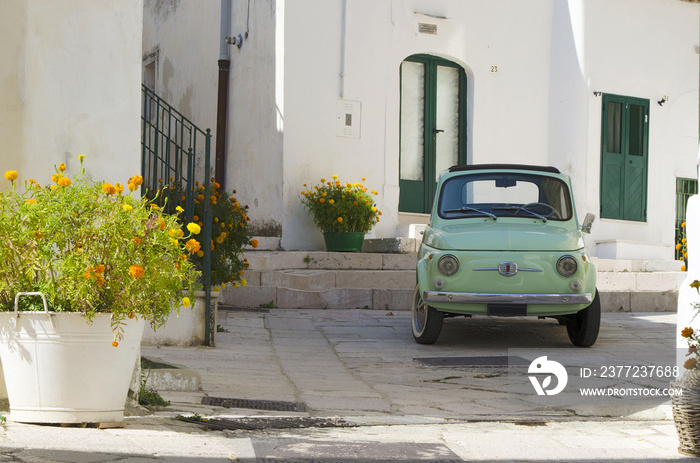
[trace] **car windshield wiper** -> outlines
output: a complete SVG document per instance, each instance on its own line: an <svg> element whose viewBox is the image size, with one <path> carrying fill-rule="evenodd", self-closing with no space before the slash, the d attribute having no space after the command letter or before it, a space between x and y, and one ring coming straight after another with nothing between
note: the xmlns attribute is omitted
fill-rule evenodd
<svg viewBox="0 0 700 463"><path fill-rule="evenodd" d="M466 206L464 206L458 209L454 209L443 211L446 213L456 213L460 212L462 213L469 212L473 212L482 214L490 217L494 219L495 220L497 220L497 216L491 213L478 209Z"/></svg>
<svg viewBox="0 0 700 463"><path fill-rule="evenodd" d="M521 211L526 212L540 219L544 222L547 222L548 219L546 217L532 211L521 206L509 205L511 206L496 206L492 208L492 210L515 211Z"/></svg>

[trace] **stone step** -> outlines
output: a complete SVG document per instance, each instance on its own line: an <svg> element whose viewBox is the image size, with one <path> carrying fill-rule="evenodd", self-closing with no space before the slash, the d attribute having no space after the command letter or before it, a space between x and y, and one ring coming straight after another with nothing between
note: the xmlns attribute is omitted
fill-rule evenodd
<svg viewBox="0 0 700 463"><path fill-rule="evenodd" d="M284 308L365 308L395 310L409 310L415 281L416 254L372 253L341 253L310 251L254 251L245 253L251 267L244 275L247 282L246 287L227 288L223 291L221 304L242 307L270 306ZM598 272L598 289L601 294L604 311L676 311L677 288L682 284L686 274L679 271L667 271L675 267L664 261L607 261L603 259L594 259Z"/></svg>

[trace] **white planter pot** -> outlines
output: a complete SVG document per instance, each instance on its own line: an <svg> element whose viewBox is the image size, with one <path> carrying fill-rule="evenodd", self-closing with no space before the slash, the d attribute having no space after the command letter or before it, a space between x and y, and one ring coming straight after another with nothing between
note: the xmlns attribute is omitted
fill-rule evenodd
<svg viewBox="0 0 700 463"><path fill-rule="evenodd" d="M205 337L205 291L197 291L195 295L195 302L189 307L180 307L179 314L174 311L170 314L165 324L155 330L149 327L144 334L143 345L178 346L184 347L204 345ZM211 292L212 311L213 315L212 334L216 332L216 316L218 305L219 292Z"/></svg>
<svg viewBox="0 0 700 463"><path fill-rule="evenodd" d="M119 422L123 420L124 407L135 364L140 352L140 344L145 324L144 320L126 320L123 338L117 347L112 346L113 338L109 314L97 314L92 323L88 324L82 315L78 313L10 312L0 314L0 353L10 405L10 419L17 422L38 423L76 423Z"/></svg>

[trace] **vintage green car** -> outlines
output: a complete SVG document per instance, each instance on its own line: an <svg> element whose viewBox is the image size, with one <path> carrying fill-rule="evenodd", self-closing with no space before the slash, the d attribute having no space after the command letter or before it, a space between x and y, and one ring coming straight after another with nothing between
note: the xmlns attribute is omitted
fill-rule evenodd
<svg viewBox="0 0 700 463"><path fill-rule="evenodd" d="M596 271L586 249L582 233L589 233L594 217L591 213L586 216L583 225L579 227L569 178L554 167L514 165L471 165L453 167L440 176L437 192L430 219L418 255L416 288L414 292L412 311L412 329L415 340L422 344L432 344L438 339L445 317L482 315L507 317L522 316L552 317L565 324L571 342L576 346L587 347L596 343L600 324L600 301L596 288Z"/></svg>

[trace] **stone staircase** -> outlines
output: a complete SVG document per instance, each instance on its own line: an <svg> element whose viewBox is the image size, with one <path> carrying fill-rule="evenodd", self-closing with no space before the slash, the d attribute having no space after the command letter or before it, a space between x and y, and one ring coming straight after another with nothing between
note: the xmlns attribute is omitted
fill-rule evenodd
<svg viewBox="0 0 700 463"><path fill-rule="evenodd" d="M219 304L227 306L255 308L259 307L284 308L331 309L366 308L380 310L410 310L415 278L416 255L387 249L383 252L339 253L312 251L247 251L246 255L251 267L245 274L246 287L225 287ZM679 271L680 263L671 261L630 261L599 259L593 258L598 271L598 287L604 312L642 312L675 311L677 304L677 289L685 278L685 273Z"/></svg>

